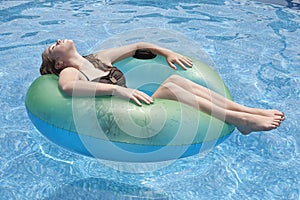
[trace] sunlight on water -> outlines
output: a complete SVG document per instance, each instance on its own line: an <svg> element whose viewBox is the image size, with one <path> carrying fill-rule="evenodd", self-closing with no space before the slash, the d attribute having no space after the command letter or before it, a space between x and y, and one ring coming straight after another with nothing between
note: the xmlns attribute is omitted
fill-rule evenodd
<svg viewBox="0 0 300 200"><path fill-rule="evenodd" d="M176 1L144 1L122 0L74 1L70 0L56 1L1 1L0 9L0 57L2 65L0 69L1 112L0 119L0 199L76 199L76 197L96 199L177 199L299 199L300 179L299 139L300 91L300 59L299 46L300 24L299 3L295 1L279 1L275 4L244 0L192 1L188 0ZM182 34L202 47L200 51L191 45L188 51L196 54L202 59L207 59L220 74L232 93L235 101L250 106L270 109L274 108L284 111L287 117L286 121L278 129L265 133L254 133L248 136L242 136L236 130L233 136L209 153L178 160L170 165L150 173L132 173L120 172L94 159L72 153L49 142L37 131L29 120L24 105L26 91L33 80L39 76L39 66L41 62L41 52L58 38L69 38L74 40L80 53L84 54L117 35L145 28L155 28ZM159 42L172 44L175 51L180 51L176 36L171 35ZM133 42L141 39L130 36Z"/></svg>

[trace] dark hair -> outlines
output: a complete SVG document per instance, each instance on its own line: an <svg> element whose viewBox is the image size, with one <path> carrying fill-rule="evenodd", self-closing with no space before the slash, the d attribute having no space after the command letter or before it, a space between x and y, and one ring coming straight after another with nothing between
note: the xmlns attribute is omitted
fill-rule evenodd
<svg viewBox="0 0 300 200"><path fill-rule="evenodd" d="M54 74L58 76L59 74L62 70L63 69L56 69L55 66L55 61L54 61L50 59L49 58L46 53L47 52L43 52L42 55L42 63L40 69L40 73L41 75L50 74Z"/></svg>

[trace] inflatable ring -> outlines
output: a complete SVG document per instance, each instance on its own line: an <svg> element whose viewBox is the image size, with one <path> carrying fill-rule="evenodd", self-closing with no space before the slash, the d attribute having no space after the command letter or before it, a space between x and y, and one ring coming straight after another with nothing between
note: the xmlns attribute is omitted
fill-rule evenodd
<svg viewBox="0 0 300 200"><path fill-rule="evenodd" d="M92 157L115 161L134 162L151 162L171 160L198 154L224 141L233 131L235 127L180 102L163 99L155 99L154 104L139 107L133 103L115 96L87 97L72 97L65 95L59 88L57 75L43 75L36 79L28 89L25 102L28 115L37 129L52 142L75 152ZM113 64L123 71L127 79L127 86L141 90L151 95L168 76L176 74L184 77L219 93L232 100L231 94L220 77L212 68L193 58L193 68L186 70L172 70L161 55L154 58L145 60L130 57Z"/></svg>

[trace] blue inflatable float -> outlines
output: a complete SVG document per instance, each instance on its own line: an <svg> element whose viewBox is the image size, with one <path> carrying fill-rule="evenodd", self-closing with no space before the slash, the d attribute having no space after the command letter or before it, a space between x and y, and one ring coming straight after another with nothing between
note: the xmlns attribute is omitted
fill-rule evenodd
<svg viewBox="0 0 300 200"><path fill-rule="evenodd" d="M43 135L56 144L77 153L98 158L115 161L134 162L151 162L171 160L194 155L209 149L222 142L232 133L235 127L179 102L163 99L155 99L155 104L140 107L126 100L114 96L90 97L74 97L66 96L59 88L57 75L43 75L36 79L29 88L27 94L25 102L28 114L34 125ZM221 78L213 69L200 61L193 59L194 67L187 70L172 70L167 64L164 57L156 56L155 58L147 60L136 59L131 57L114 64L123 71L127 79L127 86L141 90L151 95L166 78L173 74L177 74L213 90L230 99L231 95Z"/></svg>

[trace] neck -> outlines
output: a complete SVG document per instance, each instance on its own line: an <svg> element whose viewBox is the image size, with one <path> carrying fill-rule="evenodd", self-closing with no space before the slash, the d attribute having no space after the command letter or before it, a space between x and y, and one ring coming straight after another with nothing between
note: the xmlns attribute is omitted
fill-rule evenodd
<svg viewBox="0 0 300 200"><path fill-rule="evenodd" d="M76 55L69 59L68 61L69 62L65 64L68 66L71 66L77 69L81 69L83 68L90 67L90 65L92 65L89 61L84 58L79 54L76 54Z"/></svg>

